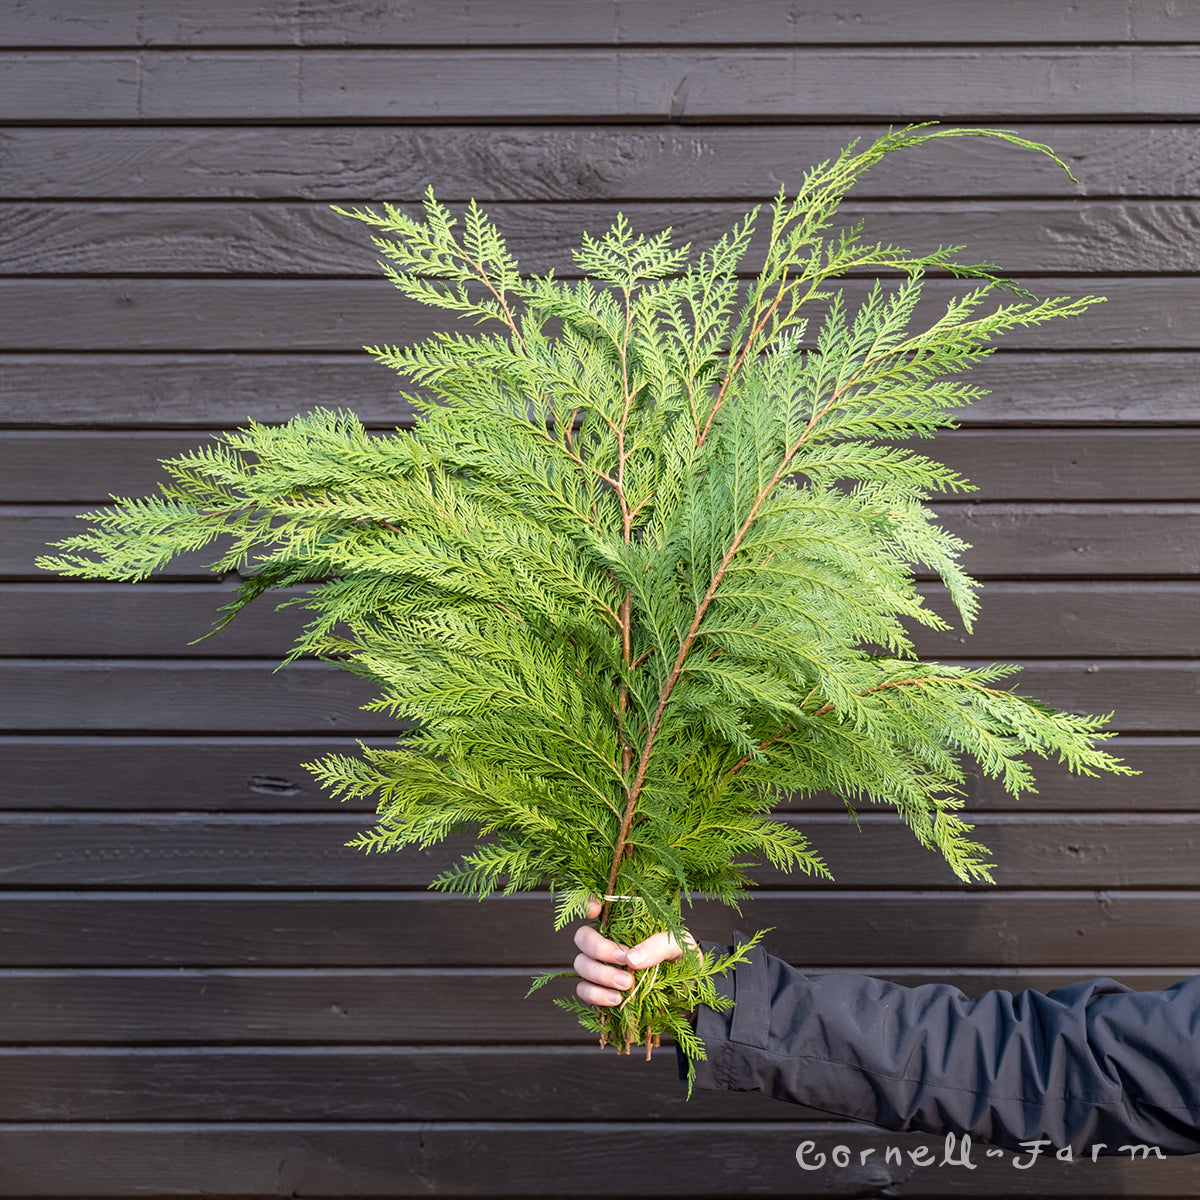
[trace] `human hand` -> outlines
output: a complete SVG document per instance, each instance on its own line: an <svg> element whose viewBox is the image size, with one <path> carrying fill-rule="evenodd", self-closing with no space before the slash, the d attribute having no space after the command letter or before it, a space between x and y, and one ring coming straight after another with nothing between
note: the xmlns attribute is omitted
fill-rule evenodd
<svg viewBox="0 0 1200 1200"><path fill-rule="evenodd" d="M575 931L574 940L579 952L574 961L574 968L582 981L576 985L576 996L586 1003L602 1007L617 1007L625 999L623 992L634 985L634 977L626 967L640 970L680 958L685 950L670 933L662 932L653 935L632 948L625 947L602 936L593 925L582 925ZM589 903L588 915L591 920L601 913L601 904L595 900ZM685 938L689 945L696 946L689 933Z"/></svg>

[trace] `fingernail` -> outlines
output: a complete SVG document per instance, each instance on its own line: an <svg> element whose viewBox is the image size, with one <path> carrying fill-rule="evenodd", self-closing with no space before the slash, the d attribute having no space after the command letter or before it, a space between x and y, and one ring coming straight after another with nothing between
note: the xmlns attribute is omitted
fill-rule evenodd
<svg viewBox="0 0 1200 1200"><path fill-rule="evenodd" d="M644 955L639 952L635 951L627 954L626 959L627 964L633 967L637 968L642 966L644 961Z"/></svg>
<svg viewBox="0 0 1200 1200"><path fill-rule="evenodd" d="M627 989L633 986L634 982L635 982L632 976L623 973L617 977L617 986L623 989Z"/></svg>

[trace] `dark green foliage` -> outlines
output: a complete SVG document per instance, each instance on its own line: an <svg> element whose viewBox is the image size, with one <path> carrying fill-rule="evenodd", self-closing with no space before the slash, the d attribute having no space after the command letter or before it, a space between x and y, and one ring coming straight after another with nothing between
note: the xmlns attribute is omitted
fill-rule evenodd
<svg viewBox="0 0 1200 1200"><path fill-rule="evenodd" d="M80 577L142 579L178 554L220 542L215 568L249 577L228 616L269 588L307 584L312 621L295 647L369 677L404 730L395 749L324 758L313 770L333 795L378 798L378 824L353 843L370 852L431 843L465 829L481 841L433 886L476 894L553 887L559 926L578 919L596 895L609 936L632 943L659 927L682 931L681 896L710 895L732 904L746 893L745 865L764 858L783 871L826 871L802 834L768 815L781 796L820 790L896 807L921 843L941 853L962 880L988 880L985 852L956 813L967 760L1018 793L1032 786L1027 753L1058 757L1079 772L1128 769L1096 747L1105 718L1064 715L1006 689L1013 668L960 669L915 660L905 621L941 627L913 586L911 566L924 563L943 578L968 629L977 605L957 560L962 545L930 521L928 494L967 487L948 469L892 442L933 433L979 393L957 378L1007 329L1080 314L1095 298L1035 300L947 247L922 256L830 229L844 191L883 154L937 137L988 135L1049 153L1008 133L913 128L811 170L796 198L775 200L764 266L747 287L737 276L755 228L753 213L702 255L632 231L624 219L574 253L582 281L522 277L498 233L473 203L459 226L430 194L420 221L392 207L346 214L373 227L387 274L405 295L471 319L474 333L442 332L413 347L373 347L375 356L424 389L415 430L373 437L350 415L318 411L277 429L254 425L165 464L173 479L156 498L119 501L41 566ZM681 1013L710 994L714 964L689 955L614 1013L580 1015L618 1047L686 1030ZM914 320L923 273L933 268L977 281L928 323ZM862 271L889 275L852 311L834 280Z"/></svg>

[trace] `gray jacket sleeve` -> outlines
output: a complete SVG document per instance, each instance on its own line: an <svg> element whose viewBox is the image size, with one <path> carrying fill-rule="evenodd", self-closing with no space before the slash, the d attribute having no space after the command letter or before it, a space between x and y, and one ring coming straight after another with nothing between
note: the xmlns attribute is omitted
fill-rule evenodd
<svg viewBox="0 0 1200 1200"><path fill-rule="evenodd" d="M752 1091L899 1131L966 1133L978 1141L1011 1148L1038 1138L1078 1153L1103 1142L1111 1155L1132 1143L1153 1144L1165 1154L1200 1153L1200 975L1160 992L1135 992L1109 979L1093 979L1046 993L992 991L972 1000L950 985L933 984L910 988L854 973L809 976L755 947L748 962L718 981L719 989L736 1002L730 1012L699 1008L696 1028L709 1056L696 1064L696 1085L702 1089Z"/></svg>

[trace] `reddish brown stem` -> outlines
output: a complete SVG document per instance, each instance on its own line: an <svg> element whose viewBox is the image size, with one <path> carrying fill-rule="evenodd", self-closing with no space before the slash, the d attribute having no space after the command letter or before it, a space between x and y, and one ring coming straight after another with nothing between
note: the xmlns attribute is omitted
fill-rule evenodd
<svg viewBox="0 0 1200 1200"><path fill-rule="evenodd" d="M791 732L793 727L789 725L784 727L773 736L759 743L757 750L761 752ZM723 774L720 782L722 783L745 766L752 758L752 754L747 753Z"/></svg>
<svg viewBox="0 0 1200 1200"><path fill-rule="evenodd" d="M620 864L632 826L634 814L661 719L700 626L728 567L753 523L761 506L783 477L795 456L805 443L818 422L856 380L860 370L834 392L824 406L813 415L793 445L789 448L776 472L759 493L719 565L683 639L678 654L662 690L656 710L649 726L633 784L629 792L625 811L615 847L606 893L613 895ZM607 908L602 917L607 921Z"/></svg>
<svg viewBox="0 0 1200 1200"><path fill-rule="evenodd" d="M940 682L956 683L992 694L1002 694L996 689L988 688L973 681L952 677L930 676L926 677L889 681L872 686L856 694L861 697L890 688ZM830 703L814 711L812 717L823 715L833 710L834 706Z"/></svg>

